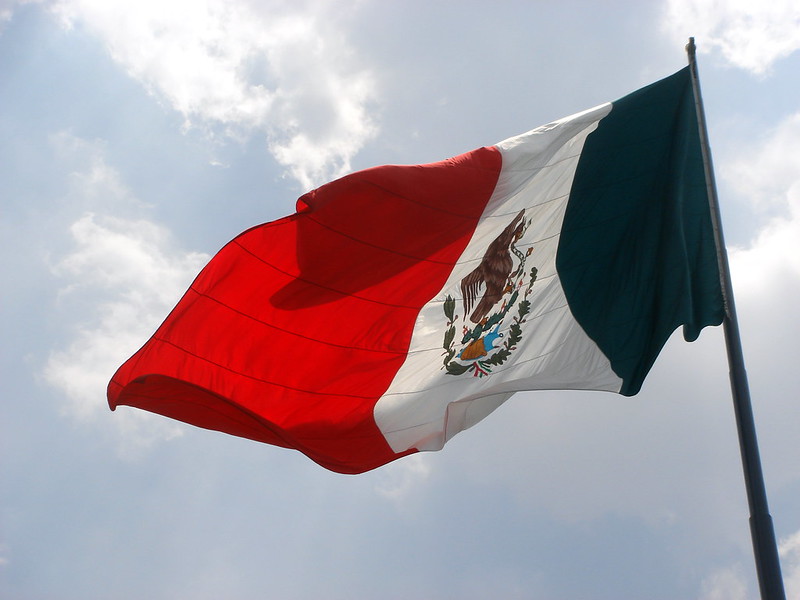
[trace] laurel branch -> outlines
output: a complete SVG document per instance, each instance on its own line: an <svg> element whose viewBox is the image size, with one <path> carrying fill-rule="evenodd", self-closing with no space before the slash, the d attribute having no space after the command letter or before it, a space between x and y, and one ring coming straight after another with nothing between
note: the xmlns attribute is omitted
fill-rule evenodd
<svg viewBox="0 0 800 600"><path fill-rule="evenodd" d="M516 304L518 312L513 317L503 344L484 358L464 363L455 360L458 351L455 347L456 328L455 323L459 316L455 314L456 300L448 294L442 306L447 322L442 346L444 350L443 367L449 375L461 375L469 371L475 376L481 378L491 373L493 368L505 363L522 339L522 323L526 322L525 317L531 312L531 302L527 299L538 276L538 269L534 266L530 272L528 281L522 300L517 303L524 280L520 279L512 295L499 311L494 313L470 330L466 328L461 341L461 349L470 342L478 340L488 331L494 328L498 323L502 323L509 312Z"/></svg>

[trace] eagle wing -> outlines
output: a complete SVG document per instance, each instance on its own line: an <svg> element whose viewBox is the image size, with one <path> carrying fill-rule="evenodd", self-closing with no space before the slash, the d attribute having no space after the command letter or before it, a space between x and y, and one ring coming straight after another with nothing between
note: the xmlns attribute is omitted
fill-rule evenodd
<svg viewBox="0 0 800 600"><path fill-rule="evenodd" d="M482 284L484 284L483 264L481 263L470 273L461 280L461 289L465 314L468 314L479 295Z"/></svg>

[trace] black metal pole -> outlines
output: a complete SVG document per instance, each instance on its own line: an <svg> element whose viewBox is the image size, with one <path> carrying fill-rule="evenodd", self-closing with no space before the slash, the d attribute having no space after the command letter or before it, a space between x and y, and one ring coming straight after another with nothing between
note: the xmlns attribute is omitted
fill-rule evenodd
<svg viewBox="0 0 800 600"><path fill-rule="evenodd" d="M762 600L785 600L785 595L776 540L771 517L769 512L744 361L730 275L727 253L722 232L719 206L709 144L704 110L701 97L695 52L694 38L690 38L686 47L691 72L706 179L717 248L726 313L723 323L730 373L730 379L750 515L750 527L760 591Z"/></svg>

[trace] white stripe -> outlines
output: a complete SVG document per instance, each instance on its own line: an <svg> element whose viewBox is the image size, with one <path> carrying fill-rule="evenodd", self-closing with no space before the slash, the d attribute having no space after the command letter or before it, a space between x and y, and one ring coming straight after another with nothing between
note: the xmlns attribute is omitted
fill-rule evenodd
<svg viewBox="0 0 800 600"><path fill-rule="evenodd" d="M471 240L440 293L422 309L418 317L407 358L388 389L375 405L374 418L395 453L414 448L421 450L439 450L453 435L479 422L518 390L583 389L618 391L623 383L611 370L609 362L572 317L555 268L555 259L564 212L578 160L586 137L611 110L609 103L504 141L496 146L502 152L503 164L497 185ZM448 322L442 307L448 295L456 300L456 347L460 346L464 326L475 326L465 317L460 283L481 261L487 248L523 208L530 225L515 246L524 253L533 248L525 263L525 272L537 266L539 276L527 295L532 309L521 325L522 338L507 360L482 378L469 373L450 375L443 368L443 341ZM523 297L523 293L504 319L499 330L507 341L512 320ZM501 308L499 302L491 312L496 313ZM455 360L466 365L475 361Z"/></svg>

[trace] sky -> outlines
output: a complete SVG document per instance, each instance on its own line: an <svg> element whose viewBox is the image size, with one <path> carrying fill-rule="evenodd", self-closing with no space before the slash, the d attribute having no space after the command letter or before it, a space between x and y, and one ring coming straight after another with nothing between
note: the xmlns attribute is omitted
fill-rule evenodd
<svg viewBox="0 0 800 600"><path fill-rule="evenodd" d="M687 37L696 37L700 74L764 471L788 598L800 600L800 368L800 82L800 9L793 0L671 0L664 2L555 2L244 0L0 0L0 324L0 597L10 600L133 599L483 599L649 599L744 600L758 597L745 494L721 329L709 328L692 345L673 335L637 397L604 393L551 392L519 393L478 426L455 437L441 452L417 454L360 476L331 474L296 452L191 427L134 409L108 410L104 390L115 369L149 337L203 265L224 243L251 226L293 213L297 196L342 174L380 164L433 162L508 138L550 121L617 98L684 67Z"/></svg>

